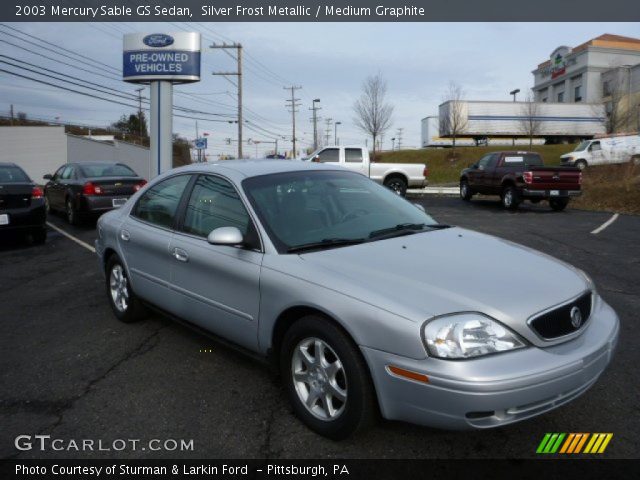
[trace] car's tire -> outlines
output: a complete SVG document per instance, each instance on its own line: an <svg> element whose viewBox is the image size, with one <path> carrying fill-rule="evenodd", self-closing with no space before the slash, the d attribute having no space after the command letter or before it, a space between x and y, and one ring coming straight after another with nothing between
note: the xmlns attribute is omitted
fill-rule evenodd
<svg viewBox="0 0 640 480"><path fill-rule="evenodd" d="M574 166L580 169L581 170L585 170L588 165L586 161L584 160L579 160L574 163Z"/></svg>
<svg viewBox="0 0 640 480"><path fill-rule="evenodd" d="M398 195L403 197L406 196L406 192L408 187L407 182L405 179L399 176L395 175L389 177L384 180L384 185Z"/></svg>
<svg viewBox="0 0 640 480"><path fill-rule="evenodd" d="M510 210L514 210L517 209L521 201L517 189L512 185L506 185L503 189L501 197L501 202L503 207Z"/></svg>
<svg viewBox="0 0 640 480"><path fill-rule="evenodd" d="M106 293L111 307L116 317L121 321L125 323L131 323L142 319L146 316L147 312L145 308L136 296L131 287L125 268L118 256L114 254L107 261L105 276Z"/></svg>
<svg viewBox="0 0 640 480"><path fill-rule="evenodd" d="M319 315L309 315L295 322L284 335L280 356L280 371L287 395L295 413L310 429L323 436L336 440L343 439L366 427L375 418L376 406L375 394L368 368L360 352L347 334L329 320Z"/></svg>
<svg viewBox="0 0 640 480"><path fill-rule="evenodd" d="M45 192L44 199L45 207L45 211L47 216L51 214L53 211L51 207L50 202Z"/></svg>
<svg viewBox="0 0 640 480"><path fill-rule="evenodd" d="M560 211L564 210L567 206L569 202L569 198L553 198L548 201L552 210L556 211Z"/></svg>
<svg viewBox="0 0 640 480"><path fill-rule="evenodd" d="M65 202L65 215L67 222L71 225L79 225L79 215L75 207L71 198L67 198Z"/></svg>
<svg viewBox="0 0 640 480"><path fill-rule="evenodd" d="M43 244L46 242L47 234L47 230L45 226L41 228L33 231L31 235L32 236L32 240L34 244L39 245Z"/></svg>
<svg viewBox="0 0 640 480"><path fill-rule="evenodd" d="M474 194L469 185L467 180L463 178L460 182L460 196L462 200L466 201L470 201Z"/></svg>

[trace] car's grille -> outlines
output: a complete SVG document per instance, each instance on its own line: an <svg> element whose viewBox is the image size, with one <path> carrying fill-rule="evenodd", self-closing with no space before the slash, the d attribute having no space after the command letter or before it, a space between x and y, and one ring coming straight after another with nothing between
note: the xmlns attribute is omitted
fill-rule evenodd
<svg viewBox="0 0 640 480"><path fill-rule="evenodd" d="M546 339L552 339L573 333L583 327L587 322L591 314L592 298L592 292L587 292L579 297L575 300L540 315L530 321L531 327L542 337ZM575 313L572 315L575 306L580 313L579 318Z"/></svg>

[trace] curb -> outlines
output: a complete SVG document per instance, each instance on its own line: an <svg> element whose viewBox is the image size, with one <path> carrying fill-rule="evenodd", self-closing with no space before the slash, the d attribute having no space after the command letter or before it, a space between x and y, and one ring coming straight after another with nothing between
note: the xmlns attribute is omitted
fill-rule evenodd
<svg viewBox="0 0 640 480"><path fill-rule="evenodd" d="M459 187L436 187L432 186L430 187L426 187L422 189L408 189L407 192L408 194L427 195L434 195L459 196Z"/></svg>

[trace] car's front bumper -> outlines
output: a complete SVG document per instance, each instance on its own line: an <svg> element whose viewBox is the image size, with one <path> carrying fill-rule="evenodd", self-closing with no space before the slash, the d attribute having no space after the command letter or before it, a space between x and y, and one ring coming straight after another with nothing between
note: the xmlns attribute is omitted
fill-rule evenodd
<svg viewBox="0 0 640 480"><path fill-rule="evenodd" d="M366 347L360 347L371 370L382 413L385 418L448 429L491 428L530 418L558 407L577 397L593 385L611 360L618 339L619 321L614 311L602 300L581 335L567 342L552 347L540 348L532 346L520 350L468 360L412 359ZM394 375L388 370L390 365L429 376L427 384Z"/></svg>

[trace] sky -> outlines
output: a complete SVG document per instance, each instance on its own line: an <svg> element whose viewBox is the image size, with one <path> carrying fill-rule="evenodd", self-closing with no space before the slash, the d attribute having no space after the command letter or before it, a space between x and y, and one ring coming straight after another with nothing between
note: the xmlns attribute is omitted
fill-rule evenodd
<svg viewBox="0 0 640 480"><path fill-rule="evenodd" d="M532 71L559 45L575 46L604 33L640 37L640 23L215 23L16 23L7 25L46 40L50 45L81 54L120 70L122 63L122 37L124 33L198 31L203 35L202 77L199 83L174 86L174 104L187 108L230 116L236 112L236 87L224 77L210 75L214 71L234 70L236 64L224 51L207 49L212 42L241 42L244 54L244 94L245 118L259 127L258 132L245 129L244 138L264 142L245 144L245 155L263 156L274 148L273 140L278 137L279 148L291 148L291 115L286 108L287 91L283 87L292 85L301 86L295 93L301 105L296 120L297 136L304 149L312 144L311 99L320 98L320 124L324 131L325 119L339 120L338 137L341 144L363 144L367 135L355 126L353 108L367 76L381 74L388 84L387 98L394 107L392 126L385 135L383 148L390 149L399 128L403 129L403 148L419 147L421 118L436 114L451 81L459 84L468 100L511 100L510 91L519 87L521 99L533 85ZM98 126L111 124L122 115L137 112L135 108L92 99L0 72L0 113L6 116L12 103L15 111L25 112L28 116ZM116 70L95 70L91 64L57 56L43 48L23 41L39 42L7 28L0 29L21 38L0 34L0 61L11 57L133 94L138 86L120 81ZM226 144L226 138L236 138L237 127L232 124L199 120L199 133L209 132L209 156L235 152L237 146ZM196 138L196 123L193 119L175 117L173 131L189 139ZM30 53L7 42L35 51L46 56ZM20 71L0 63L2 69ZM148 98L149 91L147 87L142 95ZM58 60L73 64L63 66ZM330 144L334 142L332 126Z"/></svg>

